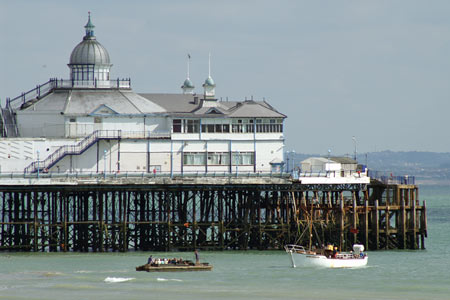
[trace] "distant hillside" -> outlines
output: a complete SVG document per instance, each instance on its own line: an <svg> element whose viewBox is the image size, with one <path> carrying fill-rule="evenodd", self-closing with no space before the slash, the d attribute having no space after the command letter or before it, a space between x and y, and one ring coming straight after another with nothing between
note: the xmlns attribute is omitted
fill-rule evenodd
<svg viewBox="0 0 450 300"><path fill-rule="evenodd" d="M384 172L388 174L392 173L396 175L410 175L415 176L418 183L441 184L446 183L450 184L450 153L420 152L416 151L404 152L383 151L379 152L373 152L358 154L357 160L361 164L366 164L370 170L374 170ZM319 156L321 155L309 154L299 154L295 154L295 163L297 164L301 161L312 156ZM290 158L292 158L292 154L290 154Z"/></svg>

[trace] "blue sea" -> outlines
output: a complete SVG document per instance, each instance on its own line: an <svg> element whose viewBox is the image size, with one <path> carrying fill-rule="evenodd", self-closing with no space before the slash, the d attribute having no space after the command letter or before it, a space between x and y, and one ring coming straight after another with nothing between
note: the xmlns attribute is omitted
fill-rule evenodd
<svg viewBox="0 0 450 300"><path fill-rule="evenodd" d="M200 252L200 260L210 262L215 268L210 272L188 272L158 273L136 272L134 267L144 264L151 253L155 257L182 257L186 259L194 259L193 253L164 253L152 252L100 253L0 253L0 299L181 299L185 300L214 299L384 299L450 299L450 186L420 186L420 200L427 200L428 218L428 237L426 241L426 250L408 251L376 251L368 252L369 262L367 267L359 269L347 269L291 268L289 258L284 251L244 251Z"/></svg>

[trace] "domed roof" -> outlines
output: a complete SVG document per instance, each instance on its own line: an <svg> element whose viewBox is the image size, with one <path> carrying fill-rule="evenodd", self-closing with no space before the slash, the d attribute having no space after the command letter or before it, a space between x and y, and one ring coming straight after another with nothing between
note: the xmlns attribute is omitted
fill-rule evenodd
<svg viewBox="0 0 450 300"><path fill-rule="evenodd" d="M188 77L184 82L182 87L185 88L195 88L195 87L192 82Z"/></svg>
<svg viewBox="0 0 450 300"><path fill-rule="evenodd" d="M212 76L209 76L205 81L204 86L215 86L214 80L210 77Z"/></svg>
<svg viewBox="0 0 450 300"><path fill-rule="evenodd" d="M100 44L96 39L94 35L94 30L95 26L91 23L90 12L89 14L88 21L85 27L86 31L86 35L83 37L83 41L78 44L73 50L71 54L70 59L69 65L87 64L104 65L111 66L109 54L105 47Z"/></svg>
<svg viewBox="0 0 450 300"><path fill-rule="evenodd" d="M68 63L72 65L79 64L85 64L106 65L111 66L109 54L105 47L100 44L99 42L94 39L88 38L90 39L85 39L76 46L72 52L70 58L70 63Z"/></svg>

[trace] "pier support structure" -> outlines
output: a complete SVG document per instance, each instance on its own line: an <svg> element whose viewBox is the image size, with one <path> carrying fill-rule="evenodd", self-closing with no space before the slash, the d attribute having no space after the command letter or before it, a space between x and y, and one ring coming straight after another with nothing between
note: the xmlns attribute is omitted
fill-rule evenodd
<svg viewBox="0 0 450 300"><path fill-rule="evenodd" d="M330 243L348 251L354 243L364 244L368 250L385 249L414 249L425 248L424 240L427 235L426 206L419 203L418 187L414 185L388 185L377 183L366 185L303 185L299 183L276 184L110 184L0 186L0 250L17 251L69 251L92 252L139 250L191 250L195 248L216 250L235 249L280 249L287 243L317 246Z"/></svg>

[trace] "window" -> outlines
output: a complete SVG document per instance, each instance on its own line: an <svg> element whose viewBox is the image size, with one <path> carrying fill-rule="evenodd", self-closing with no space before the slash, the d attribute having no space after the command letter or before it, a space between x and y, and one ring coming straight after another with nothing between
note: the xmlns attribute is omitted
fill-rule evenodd
<svg viewBox="0 0 450 300"><path fill-rule="evenodd" d="M202 124L202 125L201 129L203 133L229 133L229 130L230 126L231 125L220 123L225 121L221 120L215 120L216 123L206 124Z"/></svg>
<svg viewBox="0 0 450 300"><path fill-rule="evenodd" d="M234 119L232 122L232 132L235 133L253 133L255 130L255 123L254 119L247 118L245 119ZM261 121L261 119L258 120Z"/></svg>
<svg viewBox="0 0 450 300"><path fill-rule="evenodd" d="M182 126L181 119L174 119L173 122L173 132L176 133L181 133L182 131L181 132L182 127L180 126Z"/></svg>
<svg viewBox="0 0 450 300"><path fill-rule="evenodd" d="M253 133L254 131L254 120L252 119L250 119L248 123L247 125L246 123L245 130L245 131L249 133Z"/></svg>
<svg viewBox="0 0 450 300"><path fill-rule="evenodd" d="M232 155L232 165L253 165L254 163L254 152L233 152Z"/></svg>
<svg viewBox="0 0 450 300"><path fill-rule="evenodd" d="M259 133L274 133L283 132L283 123L282 125L283 120L281 119L257 119L256 122L256 131Z"/></svg>
<svg viewBox="0 0 450 300"><path fill-rule="evenodd" d="M198 133L200 128L200 121L198 120L193 120L189 119L187 120L183 120L184 122L184 133Z"/></svg>
<svg viewBox="0 0 450 300"><path fill-rule="evenodd" d="M76 118L71 118L70 117L69 122L76 122Z"/></svg>
<svg viewBox="0 0 450 300"><path fill-rule="evenodd" d="M241 133L243 132L242 119L237 119L233 120L232 128L232 132L235 133Z"/></svg>
<svg viewBox="0 0 450 300"><path fill-rule="evenodd" d="M208 165L229 165L229 152L208 152Z"/></svg>
<svg viewBox="0 0 450 300"><path fill-rule="evenodd" d="M100 117L94 117L94 123L102 123L102 118Z"/></svg>
<svg viewBox="0 0 450 300"><path fill-rule="evenodd" d="M183 164L186 165L205 165L206 162L205 157L205 153L199 152L185 152L183 156Z"/></svg>

